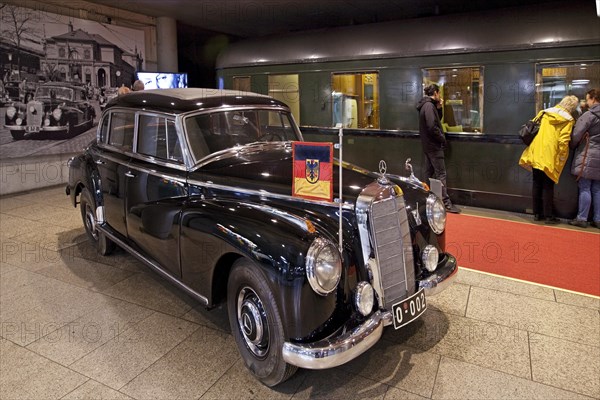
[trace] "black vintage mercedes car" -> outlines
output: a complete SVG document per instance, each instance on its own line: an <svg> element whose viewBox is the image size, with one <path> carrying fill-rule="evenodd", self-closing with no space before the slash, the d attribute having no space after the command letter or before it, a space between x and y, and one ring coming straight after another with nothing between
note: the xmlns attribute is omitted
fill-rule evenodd
<svg viewBox="0 0 600 400"><path fill-rule="evenodd" d="M33 100L13 103L5 111L5 128L10 130L12 136L15 140L28 139L65 139L73 137L86 131L93 127L94 119L96 114L93 106L87 98L85 87L66 83L56 83L52 82L37 86Z"/></svg>
<svg viewBox="0 0 600 400"><path fill-rule="evenodd" d="M444 251L445 210L441 200L416 178L386 174L384 161L378 174L344 162L340 187L339 161L335 160L333 201L309 200L292 196L293 164L292 143L303 139L287 105L267 96L214 89L163 89L130 93L111 100L101 118L96 139L82 154L69 160L69 183L65 190L74 206L80 204L82 218L89 238L105 256L118 244L168 280L210 308L226 301L232 332L245 363L252 374L266 385L273 386L289 378L297 368L322 369L346 363L376 344L385 326L392 325L397 329L419 317L427 308L427 296L446 287L457 271L456 259Z"/></svg>

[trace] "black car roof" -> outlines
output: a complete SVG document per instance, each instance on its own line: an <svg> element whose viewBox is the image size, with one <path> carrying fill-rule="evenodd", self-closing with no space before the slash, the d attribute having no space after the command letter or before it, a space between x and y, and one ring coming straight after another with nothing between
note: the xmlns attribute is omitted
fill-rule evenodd
<svg viewBox="0 0 600 400"><path fill-rule="evenodd" d="M289 108L284 103L269 96L248 92L232 90L224 90L204 88L180 88L178 89L157 89L137 91L115 97L108 104L107 108L116 106L140 108L158 110L171 113L181 113L201 109L234 106L272 106Z"/></svg>

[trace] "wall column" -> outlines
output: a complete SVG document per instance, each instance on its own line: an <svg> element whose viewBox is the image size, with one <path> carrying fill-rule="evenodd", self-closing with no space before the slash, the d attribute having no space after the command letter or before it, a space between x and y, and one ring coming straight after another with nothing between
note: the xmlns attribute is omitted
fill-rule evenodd
<svg viewBox="0 0 600 400"><path fill-rule="evenodd" d="M157 17L156 22L157 48L157 67L158 71L173 72L179 72L178 67L177 34L176 20L169 17Z"/></svg>

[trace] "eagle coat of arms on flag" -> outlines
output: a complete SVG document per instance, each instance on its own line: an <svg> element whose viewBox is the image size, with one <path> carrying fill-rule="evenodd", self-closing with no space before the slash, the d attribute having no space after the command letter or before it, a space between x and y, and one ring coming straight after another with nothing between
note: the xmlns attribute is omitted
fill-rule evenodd
<svg viewBox="0 0 600 400"><path fill-rule="evenodd" d="M333 195L333 147L331 143L297 142L293 142L293 171L292 196L314 199L332 201Z"/></svg>

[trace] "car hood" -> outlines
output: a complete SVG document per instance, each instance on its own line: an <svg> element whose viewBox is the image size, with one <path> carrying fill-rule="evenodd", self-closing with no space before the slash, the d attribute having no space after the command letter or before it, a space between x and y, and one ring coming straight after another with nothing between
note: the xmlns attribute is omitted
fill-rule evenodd
<svg viewBox="0 0 600 400"><path fill-rule="evenodd" d="M244 146L221 153L210 158L191 174L189 178L214 184L286 195L292 195L293 173L293 163L292 148L290 143L269 143L267 144ZM380 175L349 163L344 162L342 174L342 189L344 202L355 203L358 196L365 187L378 179ZM397 184L412 197L423 190L404 180L405 178L396 177L391 180ZM333 168L333 198L339 198L339 162L335 158Z"/></svg>

